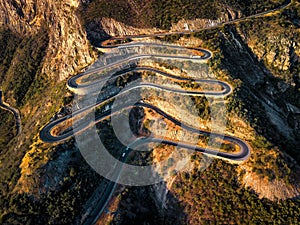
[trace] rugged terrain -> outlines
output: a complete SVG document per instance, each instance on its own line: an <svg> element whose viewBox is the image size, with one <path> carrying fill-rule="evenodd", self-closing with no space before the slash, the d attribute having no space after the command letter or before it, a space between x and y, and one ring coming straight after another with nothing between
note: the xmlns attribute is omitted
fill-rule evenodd
<svg viewBox="0 0 300 225"><path fill-rule="evenodd" d="M66 143L53 145L45 144L39 140L38 132L50 119L70 112L72 96L65 88L66 78L79 72L94 61L99 53L91 44L98 45L100 40L115 35L143 34L183 29L183 24L187 22L191 29L206 28L214 24L258 13L281 6L285 1L253 1L249 8L247 1L215 1L201 5L198 1L158 1L154 0L140 1L117 1L95 0L89 1L69 0L62 1L9 0L0 2L0 82L6 101L21 112L23 132L15 138L14 116L0 109L0 164L1 168L0 202L1 206L0 221L4 224L78 224L84 211L82 207L103 179L89 168L81 156L73 140ZM235 90L232 96L228 97L228 122L227 133L247 140L253 149L251 158L243 165L232 165L217 159L206 171L201 171L199 162L204 163L210 159L197 154L192 157L195 167L192 171L179 173L173 170L171 179L167 183L145 188L120 188L110 206L117 208L116 213L108 215L113 224L141 223L146 215L154 215L149 224L201 224L205 222L234 223L286 222L296 224L300 215L299 190L299 154L300 104L299 87L299 31L300 19L299 2L294 1L290 6L276 13L187 35L176 35L165 37L166 41L205 47L213 51L214 56L209 65L218 79L225 80L234 86ZM106 123L100 125L105 139L117 149L118 145ZM170 149L166 146L160 146L155 154L157 158ZM198 100L199 105L204 100Z"/></svg>

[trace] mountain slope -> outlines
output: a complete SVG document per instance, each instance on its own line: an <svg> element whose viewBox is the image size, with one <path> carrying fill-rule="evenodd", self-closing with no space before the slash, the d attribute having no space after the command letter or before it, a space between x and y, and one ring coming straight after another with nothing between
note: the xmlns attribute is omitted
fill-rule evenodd
<svg viewBox="0 0 300 225"><path fill-rule="evenodd" d="M146 0L111 1L101 0L84 1L74 0L57 1L17 0L0 1L0 83L7 101L13 106L20 109L23 123L23 134L13 138L13 117L0 110L0 151L1 180L0 184L1 224L77 224L84 213L84 205L95 189L105 181L90 168L81 156L73 140L62 144L52 145L42 143L38 137L39 130L51 119L65 114L70 111L72 96L65 88L66 78L77 73L94 61L98 53L89 43L99 44L99 40L112 35L150 33L169 29L181 21L199 19L225 21L275 8L285 1L250 1L250 8L247 1L213 1L209 2L177 0L167 1ZM163 223L170 221L174 224L179 214L182 223L190 223L251 221L250 212L254 223L276 221L296 223L294 219L299 217L299 201L293 199L299 196L298 178L299 146L299 48L299 5L295 0L292 6L271 16L257 18L231 25L190 35L165 37L166 41L177 41L182 44L202 43L202 46L214 51L214 57L210 63L211 68L219 78L232 84L236 89L232 96L228 98L228 132L248 140L254 150L249 162L239 166L233 166L218 160L203 174L196 170L188 174L174 174L174 186L170 185L167 200L175 204L169 211L154 207L154 202L159 202L159 198L154 194L144 201L145 205L153 206L153 211L146 212L155 214L154 222ZM137 219L128 218L126 205L131 205L131 198L143 202L141 197L148 193L148 188L130 188L121 193L118 198L120 202L118 215L112 218L118 225L127 221L141 221L143 215L135 205L131 210ZM192 157L196 164L201 160L199 154ZM104 132L109 136L107 124L102 124ZM118 141L109 137L108 140L114 145ZM219 179L221 173L224 177Z"/></svg>

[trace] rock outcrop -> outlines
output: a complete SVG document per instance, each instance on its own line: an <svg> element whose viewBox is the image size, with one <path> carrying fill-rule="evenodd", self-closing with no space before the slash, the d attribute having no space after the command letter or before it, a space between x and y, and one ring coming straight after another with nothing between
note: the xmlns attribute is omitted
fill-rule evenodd
<svg viewBox="0 0 300 225"><path fill-rule="evenodd" d="M36 34L42 27L46 27L49 37L49 42L43 66L42 72L51 76L54 74L58 75L59 80L63 80L71 74L92 62L95 56L87 40L85 31L82 27L80 21L76 15L76 11L79 6L80 0L54 1L49 0L45 1L30 0L20 1L9 0L0 2L0 27L4 27L8 28L20 36L28 36Z"/></svg>
<svg viewBox="0 0 300 225"><path fill-rule="evenodd" d="M87 26L87 32L90 40L99 40L113 36L121 36L132 35L149 34L166 32L162 30L157 28L146 29L138 28L131 26L130 26L111 18L101 18L91 21Z"/></svg>

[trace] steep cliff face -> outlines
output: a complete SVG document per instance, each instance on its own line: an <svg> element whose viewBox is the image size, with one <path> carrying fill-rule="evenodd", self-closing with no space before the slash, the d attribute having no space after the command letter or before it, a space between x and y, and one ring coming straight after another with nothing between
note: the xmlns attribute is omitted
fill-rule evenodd
<svg viewBox="0 0 300 225"><path fill-rule="evenodd" d="M7 1L1 1L0 6L1 13L0 18L0 22L1 26L6 26L13 31L23 35L25 34L36 33L39 28L41 27L41 23L45 20L46 14L51 15L50 11L54 9L47 3L39 1L35 1L31 0L27 1L21 1L9 0ZM53 19L53 15L52 18L49 18L50 20Z"/></svg>
<svg viewBox="0 0 300 225"><path fill-rule="evenodd" d="M61 82L71 75L77 73L83 68L90 64L96 57L96 53L92 48L86 37L86 34L76 13L80 4L79 0L54 1L50 0L43 1L31 0L9 0L0 2L0 24L1 56L0 67L1 71L0 82L8 102L13 106L20 109L24 129L17 141L11 143L11 147L15 146L18 150L19 154L15 156L14 164L18 163L25 152L30 149L31 142L31 138L37 134L38 130L46 121L40 121L48 116L50 110L56 111L61 101L65 94L64 89L65 83ZM2 129L9 129L4 123ZM50 99L57 95L57 100ZM3 155L2 158L8 158ZM4 163L9 160L5 159Z"/></svg>
<svg viewBox="0 0 300 225"><path fill-rule="evenodd" d="M18 153L13 163L17 164L31 145L31 138L38 133L38 129L47 121L40 121L49 116L49 111L55 112L60 105L65 94L64 88L65 82L59 82L76 73L89 64L96 58L96 53L92 48L86 37L85 31L81 24L79 19L76 14L80 1L78 0L56 1L49 0L43 1L31 0L21 1L9 0L0 2L0 31L1 49L0 66L1 72L0 79L0 83L7 98L7 102L20 109L22 121L24 129L17 141L11 143L11 147L18 149ZM4 123L2 129L9 129ZM52 98L57 95L57 100ZM2 158L8 158L3 154ZM5 159L4 163L9 160Z"/></svg>
<svg viewBox="0 0 300 225"><path fill-rule="evenodd" d="M59 75L59 79L62 80L72 74L76 71L83 68L92 62L96 55L92 50L90 44L86 38L86 34L84 29L81 25L81 23L76 15L76 9L79 5L79 0L71 1L65 1L65 3L58 1L59 2L54 1L58 10L55 14L56 19L52 22L55 22L49 26L50 31L50 35L49 50L47 53L46 58L45 65L43 69L45 73L50 73L55 70Z"/></svg>
<svg viewBox="0 0 300 225"><path fill-rule="evenodd" d="M91 50L84 31L79 20L76 15L76 11L80 3L80 0L56 1L49 0L45 1L30 0L26 1L20 1L10 0L8 1L1 1L0 6L1 15L0 16L0 26L8 28L19 36L26 37L31 36L38 33L42 27L44 28L43 32L47 32L49 36L49 43L46 50L45 59L43 64L42 73L48 74L50 78L54 74L58 75L59 79L63 80L75 71L87 65L92 62L95 55Z"/></svg>
<svg viewBox="0 0 300 225"><path fill-rule="evenodd" d="M97 52L93 50L86 36L85 30L82 26L80 20L77 16L77 9L80 4L80 0L55 1L51 0L40 1L36 0L6 0L0 2L0 56L0 83L8 103L20 110L23 128L22 134L14 138L4 147L0 146L0 163L2 168L0 181L1 205L8 204L10 194L18 192L39 195L39 188L45 188L54 186L63 178L59 176L49 180L39 176L38 170L50 161L48 152L56 152L56 148L45 144L42 152L38 150L32 145L35 141L34 137L38 137L39 129L44 126L61 106L66 95L65 82L66 78L77 73L83 68L91 64L97 56ZM11 125L14 118L8 118L6 122L0 125L5 134L7 130L12 129ZM59 165L61 175L66 173L67 165L63 166ZM57 167L55 163L50 168ZM48 175L53 171L47 171Z"/></svg>

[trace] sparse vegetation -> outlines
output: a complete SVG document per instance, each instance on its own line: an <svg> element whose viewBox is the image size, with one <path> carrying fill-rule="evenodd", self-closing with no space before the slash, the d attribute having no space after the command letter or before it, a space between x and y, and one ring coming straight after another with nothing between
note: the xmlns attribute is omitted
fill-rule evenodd
<svg viewBox="0 0 300 225"><path fill-rule="evenodd" d="M7 145L12 138L14 137L15 123L14 117L11 113L0 108L0 119L1 117L0 123L0 127L3 129L0 129L0 153L7 150Z"/></svg>
<svg viewBox="0 0 300 225"><path fill-rule="evenodd" d="M33 137L38 131L59 109L60 105L70 103L71 97L62 98L66 91L64 82L58 84L45 74L40 73L48 41L47 28L42 28L35 36L20 37L8 30L0 30L0 81L12 104L20 107L22 112L28 112L23 120L25 130L20 142L13 140L9 143L14 131L10 129L14 121L11 114L0 110L0 164L1 168L0 199L1 210L0 217L0 224L71 224L82 211L82 207L101 180L100 176L91 170L77 151L72 152L71 160L66 166L58 188L36 197L30 194L20 194L13 191L21 175L19 166L23 157L32 147L32 143L36 141ZM285 52L276 46L284 38L298 43L299 35L299 6L285 10L277 16L245 21L238 24L196 33L192 37L202 39L205 46L214 52L214 58L208 63L216 74L233 85L235 90L231 97L226 98L229 116L237 115L254 129L256 136L250 143L255 152L249 162L251 171L270 181L281 179L292 185L291 175L293 171L292 164L281 151L285 150L299 162L299 145L283 137L278 127L274 126L267 115L264 105L258 100L266 96L280 109L284 108L286 100L299 108L299 63L292 63L286 71L263 58L258 57L257 49L249 47L248 40L255 40L254 45L268 52L278 49L278 56L284 56ZM199 165L190 173L180 173L174 170L170 170L171 176L178 176L172 190L177 203L171 205L176 212L168 217L159 216L162 210L157 210L151 220L157 224L172 224L189 222L193 224L218 223L223 224L244 224L248 223L259 224L273 223L280 224L299 224L300 206L299 200L292 199L275 202L259 198L252 190L243 187L236 172L237 167L216 159L204 172ZM247 15L273 8L283 3L283 1L250 1L216 1L210 2L179 0L158 0L139 1L141 14L136 13L126 1L92 0L90 5L85 5L83 11L86 25L95 19L103 16L112 17L127 24L142 27L154 26L167 29L181 19L208 18L213 19L219 16L224 4ZM74 143L70 142L52 147L46 144L36 146L40 153L31 158L36 182L27 185L42 185L33 188L44 187L40 175L44 168L37 168L40 162L54 162L60 154L74 148ZM119 156L122 148L108 122L96 126L102 131L101 139L115 157ZM142 223L145 215L151 217L153 212L142 211L140 207L133 207L137 212L137 218L128 218L126 204L120 204L121 217L117 213L114 220ZM209 120L209 111L207 99L203 97L192 98L203 120ZM142 197L153 206L153 197L149 197L149 189L142 195L138 195L134 188L128 188L124 195L130 196L132 202L139 202ZM275 88L282 84L287 84L287 89L283 92L258 94L271 86ZM117 86L122 87L132 79L141 75L135 73L116 80ZM150 158L144 153L131 158L131 162L141 165ZM192 159L196 164L205 161L205 157L195 154ZM174 42L181 38L181 35L165 36L166 41ZM240 53L234 43L232 35L241 43L244 52ZM187 103L176 96L170 96L182 106ZM269 36L274 36L273 31L278 32L278 40L270 42ZM265 78L253 84L247 79L255 80L256 75ZM223 144L222 149L232 150L232 146ZM188 213L188 218L180 218L179 213ZM150 126L152 122L148 119L145 126ZM172 166L175 162L170 160L167 166ZM293 56L296 50L291 48L290 52ZM13 147L21 143L16 152ZM165 68L174 69L166 64ZM34 117L30 122L27 117ZM49 107L38 108L45 105Z"/></svg>
<svg viewBox="0 0 300 225"><path fill-rule="evenodd" d="M26 38L22 40L16 49L14 53L14 63L10 67L5 75L6 79L11 81L4 87L4 91L9 90L13 90L13 97L16 101L17 106L23 105L34 93L42 91L40 86L44 86L45 79L41 78L39 69L44 56L45 52L48 42L48 38L46 30L41 30L41 32L34 36L30 38ZM30 88L32 92L27 93ZM19 76L15 76L16 73ZM27 99L25 98L27 94Z"/></svg>
<svg viewBox="0 0 300 225"><path fill-rule="evenodd" d="M172 189L176 194L177 199L182 202L182 204L191 219L189 224L204 224L209 223L232 224L262 224L275 222L277 224L298 224L298 219L300 215L300 204L299 200L291 200L275 202L265 199L259 199L255 193L249 189L240 186L237 175L234 171L236 166L231 165L221 160L215 160L206 170L202 171L200 167L196 166L192 172L186 173L180 173ZM200 162L205 164L206 158L200 155L195 155L193 160Z"/></svg>
<svg viewBox="0 0 300 225"><path fill-rule="evenodd" d="M115 0L111 1L107 0L94 0L89 4L85 5L83 8L85 21L88 23L94 19L105 17L113 18L121 22L138 27L156 27L165 29L169 29L173 23L177 23L180 19L193 19L197 18L212 19L216 19L220 17L222 12L227 12L223 9L229 7L237 11L241 11L245 16L275 8L285 2L284 0L269 1L254 0L256 1L237 1L231 0L223 1L215 0L211 1L187 0L149 0L136 3L138 9L124 0Z"/></svg>

